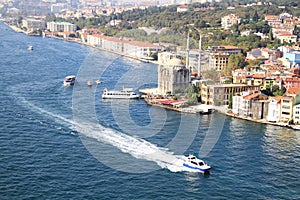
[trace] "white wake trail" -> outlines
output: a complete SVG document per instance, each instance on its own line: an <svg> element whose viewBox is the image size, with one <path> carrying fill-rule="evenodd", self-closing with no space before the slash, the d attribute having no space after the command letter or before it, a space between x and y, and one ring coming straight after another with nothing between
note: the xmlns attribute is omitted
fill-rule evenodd
<svg viewBox="0 0 300 200"><path fill-rule="evenodd" d="M80 133L88 137L95 139L100 142L114 146L123 152L127 153L136 158L154 162L162 168L166 168L173 172L186 171L190 171L183 167L184 157L183 155L175 155L167 149L158 146L147 141L143 139L131 136L109 128L104 127L99 124L93 123L79 123L48 111L33 104L24 99L20 99L22 103L32 110L38 113L49 117L56 122L75 130Z"/></svg>

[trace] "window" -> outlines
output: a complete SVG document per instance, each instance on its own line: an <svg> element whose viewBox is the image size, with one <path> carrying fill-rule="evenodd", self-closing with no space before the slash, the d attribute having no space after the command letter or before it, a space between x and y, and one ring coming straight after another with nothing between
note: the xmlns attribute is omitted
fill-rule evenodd
<svg viewBox="0 0 300 200"><path fill-rule="evenodd" d="M283 103L290 103L290 100L283 100Z"/></svg>

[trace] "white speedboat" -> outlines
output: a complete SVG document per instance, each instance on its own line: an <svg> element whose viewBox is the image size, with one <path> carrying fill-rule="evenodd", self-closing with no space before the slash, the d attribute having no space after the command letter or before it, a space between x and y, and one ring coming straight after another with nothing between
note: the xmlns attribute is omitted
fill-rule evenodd
<svg viewBox="0 0 300 200"><path fill-rule="evenodd" d="M77 78L73 75L71 75L64 78L64 86L68 86L76 84L75 83L75 79Z"/></svg>
<svg viewBox="0 0 300 200"><path fill-rule="evenodd" d="M28 48L28 50L33 50L33 46L30 45Z"/></svg>
<svg viewBox="0 0 300 200"><path fill-rule="evenodd" d="M123 88L123 89L119 91L115 90L110 90L112 91L107 90L107 88L106 87L103 91L102 98L105 99L136 99L140 97L140 95L136 94L133 90L132 88Z"/></svg>
<svg viewBox="0 0 300 200"><path fill-rule="evenodd" d="M189 171L194 172L198 172L203 174L205 173L209 173L209 172L211 168L210 166L206 164L203 160L199 159L193 155L191 154L185 158L185 162L183 164L184 167L188 168Z"/></svg>

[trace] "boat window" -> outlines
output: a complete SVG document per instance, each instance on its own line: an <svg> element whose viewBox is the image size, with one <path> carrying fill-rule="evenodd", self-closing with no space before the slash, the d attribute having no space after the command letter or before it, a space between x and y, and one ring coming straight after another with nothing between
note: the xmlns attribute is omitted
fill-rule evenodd
<svg viewBox="0 0 300 200"><path fill-rule="evenodd" d="M199 165L202 166L205 164L203 162L199 162Z"/></svg>
<svg viewBox="0 0 300 200"><path fill-rule="evenodd" d="M191 161L191 163L197 165L197 163L193 161Z"/></svg>

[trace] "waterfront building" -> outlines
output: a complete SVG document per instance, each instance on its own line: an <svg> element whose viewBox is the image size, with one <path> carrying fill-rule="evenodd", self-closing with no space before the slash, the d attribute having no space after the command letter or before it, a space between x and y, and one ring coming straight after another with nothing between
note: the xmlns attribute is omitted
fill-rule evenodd
<svg viewBox="0 0 300 200"><path fill-rule="evenodd" d="M244 117L249 117L253 119L263 119L267 116L268 110L268 105L269 103L268 98L266 95L262 94L258 91L245 91L233 96L232 103L232 112L237 115Z"/></svg>
<svg viewBox="0 0 300 200"><path fill-rule="evenodd" d="M279 122L280 118L281 110L281 102L282 96L277 96L275 97L270 97L269 107L268 108L267 121L276 123Z"/></svg>
<svg viewBox="0 0 300 200"><path fill-rule="evenodd" d="M93 34L91 35L87 35L87 43L93 46L105 49L106 50L132 57L140 59L147 61L152 60L152 55L161 51L161 47L152 44L148 42L144 42L138 41L128 40L121 38L105 36L102 34Z"/></svg>
<svg viewBox="0 0 300 200"><path fill-rule="evenodd" d="M128 40L124 40L123 43L123 53L126 55L145 60L152 60L152 55L161 51L161 47L158 46L148 42L136 41Z"/></svg>
<svg viewBox="0 0 300 200"><path fill-rule="evenodd" d="M240 93L244 91L253 90L259 90L259 86L242 84L217 84L211 85L203 83L201 87L201 100L203 104L210 105L220 106L225 105L230 105L230 101L232 101L232 96Z"/></svg>
<svg viewBox="0 0 300 200"><path fill-rule="evenodd" d="M47 29L52 32L75 32L77 28L76 25L73 24L68 22L48 22L47 25Z"/></svg>
<svg viewBox="0 0 300 200"><path fill-rule="evenodd" d="M171 54L162 52L164 53L159 53L160 61L160 63L158 67L158 92L161 94L172 94L183 93L184 89L188 88L190 85L190 72L182 62L179 58L177 58Z"/></svg>
<svg viewBox="0 0 300 200"><path fill-rule="evenodd" d="M27 32L31 32L39 30L44 30L46 28L46 24L44 20L33 19L31 18L27 18L22 20L22 25L25 29L26 27Z"/></svg>
<svg viewBox="0 0 300 200"><path fill-rule="evenodd" d="M221 18L221 25L224 30L228 30L232 25L239 24L241 22L241 18L240 18L234 14L230 14L230 15L225 16Z"/></svg>
<svg viewBox="0 0 300 200"><path fill-rule="evenodd" d="M293 123L296 124L300 124L300 104L298 104L294 106L293 109Z"/></svg>
<svg viewBox="0 0 300 200"><path fill-rule="evenodd" d="M289 88L283 96L281 100L281 117L280 121L284 122L288 122L292 120L293 118L293 110L294 106L299 104L300 102L300 88Z"/></svg>

